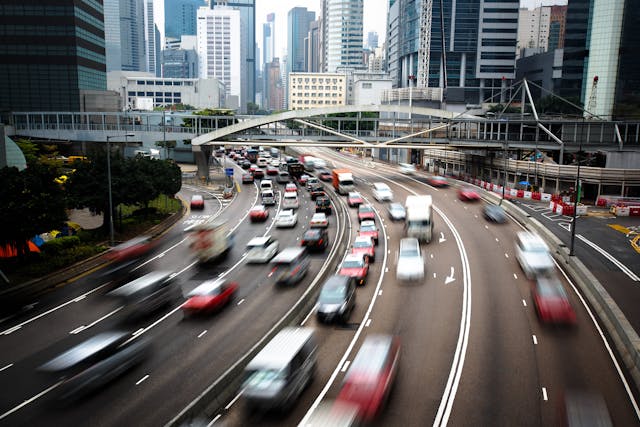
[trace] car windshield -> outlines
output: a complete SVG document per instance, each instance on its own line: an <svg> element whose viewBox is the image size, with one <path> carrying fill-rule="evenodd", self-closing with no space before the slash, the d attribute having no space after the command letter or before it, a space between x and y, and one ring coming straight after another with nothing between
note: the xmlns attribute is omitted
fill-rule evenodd
<svg viewBox="0 0 640 427"><path fill-rule="evenodd" d="M320 232L318 232L315 230L309 230L304 234L303 239L308 240L314 240L319 238L320 236Z"/></svg>
<svg viewBox="0 0 640 427"><path fill-rule="evenodd" d="M283 381L287 375L284 371L271 369L271 370L263 369L265 370L258 370L250 373L244 385L245 387L249 386L254 387L262 385L271 383L275 381Z"/></svg>
<svg viewBox="0 0 640 427"><path fill-rule="evenodd" d="M567 298L566 292L559 283L547 280L541 279L538 283L538 294L543 297L547 297L551 298L553 297L565 299Z"/></svg>
<svg viewBox="0 0 640 427"><path fill-rule="evenodd" d="M361 228L360 232L373 232L377 231L375 225L363 225Z"/></svg>
<svg viewBox="0 0 640 427"><path fill-rule="evenodd" d="M344 302L344 297L346 293L346 286L342 283L338 284L328 284L324 286L321 292L319 299L321 303L330 304L340 304Z"/></svg>
<svg viewBox="0 0 640 427"><path fill-rule="evenodd" d="M419 252L414 248L401 248L399 256L405 258L415 257L419 257Z"/></svg>
<svg viewBox="0 0 640 427"><path fill-rule="evenodd" d="M355 259L353 260L345 260L342 265L342 268L361 268L364 266L364 262L361 258L360 260Z"/></svg>
<svg viewBox="0 0 640 427"><path fill-rule="evenodd" d="M326 220L326 216L323 214L321 215L315 215L312 217L312 221L324 221Z"/></svg>
<svg viewBox="0 0 640 427"><path fill-rule="evenodd" d="M357 199L362 197L358 194L360 193L349 193L349 198L356 199Z"/></svg>
<svg viewBox="0 0 640 427"><path fill-rule="evenodd" d="M372 244L370 241L364 240L356 240L354 243L354 248L367 248L372 246Z"/></svg>
<svg viewBox="0 0 640 427"><path fill-rule="evenodd" d="M361 206L359 210L360 213L372 213L373 211L374 210L370 207L366 206Z"/></svg>

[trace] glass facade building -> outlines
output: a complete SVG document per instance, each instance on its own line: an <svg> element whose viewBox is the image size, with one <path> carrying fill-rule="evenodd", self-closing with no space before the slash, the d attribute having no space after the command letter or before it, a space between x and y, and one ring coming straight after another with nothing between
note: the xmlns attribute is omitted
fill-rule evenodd
<svg viewBox="0 0 640 427"><path fill-rule="evenodd" d="M364 68L363 57L363 0L323 0L321 4L322 24L322 30L323 68L324 72L335 72L340 68L351 68L360 69Z"/></svg>
<svg viewBox="0 0 640 427"><path fill-rule="evenodd" d="M176 41L180 40L182 35L196 35L197 27L196 19L198 7L206 6L205 0L164 0L165 20L165 37Z"/></svg>
<svg viewBox="0 0 640 427"><path fill-rule="evenodd" d="M287 32L287 52L288 56L287 67L287 72L302 72L306 71L305 54L305 39L308 35L311 23L315 20L315 12L308 11L306 7L295 7L288 11Z"/></svg>
<svg viewBox="0 0 640 427"><path fill-rule="evenodd" d="M3 0L0 4L0 109L14 111L81 111L81 90L106 90L106 68L103 5L102 0Z"/></svg>

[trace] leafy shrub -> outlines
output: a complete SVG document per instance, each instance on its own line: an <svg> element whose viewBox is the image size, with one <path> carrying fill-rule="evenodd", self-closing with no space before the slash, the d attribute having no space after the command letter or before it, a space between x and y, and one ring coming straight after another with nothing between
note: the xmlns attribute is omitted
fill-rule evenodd
<svg viewBox="0 0 640 427"><path fill-rule="evenodd" d="M41 249L46 255L50 255L54 256L68 249L78 246L80 243L80 238L77 236L65 236L65 237L54 239L44 243L41 247Z"/></svg>

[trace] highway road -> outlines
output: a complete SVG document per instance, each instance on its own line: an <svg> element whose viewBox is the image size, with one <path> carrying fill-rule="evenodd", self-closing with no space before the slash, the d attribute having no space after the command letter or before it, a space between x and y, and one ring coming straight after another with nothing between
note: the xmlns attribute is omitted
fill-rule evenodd
<svg viewBox="0 0 640 427"><path fill-rule="evenodd" d="M382 164L369 165L327 150L317 150L318 155L339 166L350 167L358 178L358 190L376 208L383 235L366 286L357 289L357 305L346 326L319 325L312 314L304 322L317 330L320 346L318 374L289 414L263 416L245 413L241 398L230 402L229 408L214 416L223 425L298 425L319 401L335 398L345 371L367 333L390 333L400 336L402 343L399 374L387 407L375 425L556 425L559 407L565 390L589 389L603 394L615 425L638 425L638 412L633 399L636 390L627 390L603 337L568 279L564 282L578 316L577 328L551 328L542 326L535 315L530 294L531 282L525 278L514 256L514 236L521 228L513 222L497 226L482 220L481 205L458 202L454 188L438 189L428 186L423 178L400 176L394 168ZM257 187L246 185L236 199L228 206L213 197L202 214L226 218L236 229L236 245L227 260L211 268L197 265L185 246L180 226L169 231L146 266L149 270L166 269L176 272L184 294L203 280L223 274L240 283L240 292L232 306L213 317L184 321L178 302L150 319L127 327L153 338L154 352L148 360L94 395L71 407L59 408L52 405L55 381L38 376L34 369L73 344L108 328L119 327L118 306L103 295L110 285L99 280L99 270L55 292L20 317L4 322L0 331L0 384L0 425L162 425L172 418L261 338L305 290L323 268L337 268L325 262L331 248L323 255L313 255L312 267L304 283L290 289L273 288L267 266L246 265L242 260L246 243L254 236L270 233L280 241L281 246L296 245L310 214L311 204L305 191L295 232L271 229L275 209L266 224L248 224L245 213L257 200ZM433 194L436 211L435 240L422 247L427 266L425 282L415 285L401 285L395 279L396 258L403 225L387 220L385 204L373 201L370 185L377 181L387 182L400 202L410 194ZM356 210L347 208L342 197L334 206L339 214L331 217L330 234L334 243L338 234L352 242L357 230ZM181 194L186 198L199 189L184 188ZM186 224L196 219L193 213Z"/></svg>

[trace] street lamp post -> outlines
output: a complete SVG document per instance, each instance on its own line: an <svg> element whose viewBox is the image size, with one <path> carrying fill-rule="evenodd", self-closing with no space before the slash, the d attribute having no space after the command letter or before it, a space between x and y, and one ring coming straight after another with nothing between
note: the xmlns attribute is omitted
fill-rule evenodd
<svg viewBox="0 0 640 427"><path fill-rule="evenodd" d="M114 231L113 212L112 189L111 166L110 157L111 153L111 149L110 142L111 138L122 137L132 137L136 135L130 134L124 135L106 136L107 148L107 168L108 190L109 216L110 242L110 246L114 246Z"/></svg>
<svg viewBox="0 0 640 427"><path fill-rule="evenodd" d="M573 213L572 218L571 232L570 251L569 256L574 256L575 231L576 227L577 217L577 209L580 196L581 189L580 176L580 153L582 150L582 139L581 139L578 153L576 157L577 163L576 186L575 185L576 190Z"/></svg>

